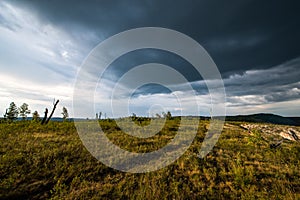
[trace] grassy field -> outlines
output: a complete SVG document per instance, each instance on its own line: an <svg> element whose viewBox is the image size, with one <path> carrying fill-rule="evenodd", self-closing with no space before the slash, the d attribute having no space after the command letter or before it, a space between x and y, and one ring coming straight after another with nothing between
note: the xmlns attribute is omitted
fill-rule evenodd
<svg viewBox="0 0 300 200"><path fill-rule="evenodd" d="M203 160L196 156L200 148L208 126L208 121L201 121L197 135L190 148L174 163L160 170L147 173L136 174L121 172L108 167L98 161L86 150L81 141L72 122L51 122L45 126L32 122L17 122L9 124L5 123L0 124L0 199L129 199L241 199L300 199L300 142L284 141L280 148L270 149L269 143L265 141L278 139L270 136L262 138L262 133L255 129L250 133L239 126L240 122L233 122L227 123L219 140L213 150ZM178 125L178 120L169 120L159 134L147 139L137 139L123 133L113 121L103 120L99 123L112 142L124 149L136 152L146 152L159 149L175 136Z"/></svg>

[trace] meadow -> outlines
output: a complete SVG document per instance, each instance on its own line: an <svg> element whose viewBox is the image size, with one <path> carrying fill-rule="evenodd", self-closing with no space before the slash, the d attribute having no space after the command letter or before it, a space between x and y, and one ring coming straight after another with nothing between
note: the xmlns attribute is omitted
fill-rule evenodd
<svg viewBox="0 0 300 200"><path fill-rule="evenodd" d="M137 174L121 172L106 166L91 155L84 146L78 135L73 122L57 122L51 121L46 125L30 121L22 121L10 123L0 123L0 199L300 199L300 142L290 141L285 140L279 148L271 149L268 142L281 138L274 136L263 136L259 130L248 131L240 127L242 122L227 122L220 138L211 152L201 160L197 156L209 124L208 120L201 120L197 135L189 149L177 160L172 164L157 171ZM179 119L169 119L158 134L150 138L138 139L123 133L113 120L100 120L99 123L109 139L115 144L126 150L136 152L147 152L156 150L167 144L176 134L179 124Z"/></svg>

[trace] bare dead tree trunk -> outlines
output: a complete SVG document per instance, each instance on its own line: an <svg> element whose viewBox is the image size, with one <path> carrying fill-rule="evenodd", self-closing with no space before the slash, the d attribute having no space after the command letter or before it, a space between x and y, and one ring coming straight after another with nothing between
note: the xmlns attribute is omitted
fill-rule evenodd
<svg viewBox="0 0 300 200"><path fill-rule="evenodd" d="M6 111L4 115L4 118L6 118L8 114L8 109L6 109Z"/></svg>
<svg viewBox="0 0 300 200"><path fill-rule="evenodd" d="M281 143L282 145L283 140L279 141L280 142L270 144L270 148L272 149L276 149L276 148L280 147Z"/></svg>
<svg viewBox="0 0 300 200"><path fill-rule="evenodd" d="M53 102L54 107L53 108L49 117L46 121L45 124L47 124L50 120L52 116L53 115L57 105L59 102L59 100L57 100L56 103ZM55 101L55 100L54 99L54 101Z"/></svg>
<svg viewBox="0 0 300 200"><path fill-rule="evenodd" d="M297 132L292 131L294 130L289 130L289 134L293 137L296 142L297 140L298 142L299 138L296 133Z"/></svg>
<svg viewBox="0 0 300 200"><path fill-rule="evenodd" d="M48 109L46 108L44 113L45 113L44 117L41 123L42 124L44 124L46 121L48 113Z"/></svg>
<svg viewBox="0 0 300 200"><path fill-rule="evenodd" d="M7 121L8 111L8 109L6 109L6 111L4 115L4 121Z"/></svg>

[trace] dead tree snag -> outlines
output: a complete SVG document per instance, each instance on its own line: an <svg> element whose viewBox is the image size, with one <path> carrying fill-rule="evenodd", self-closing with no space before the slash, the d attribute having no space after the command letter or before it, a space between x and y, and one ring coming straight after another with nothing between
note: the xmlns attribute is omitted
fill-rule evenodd
<svg viewBox="0 0 300 200"><path fill-rule="evenodd" d="M57 105L59 102L59 100L56 101L56 103L54 98L53 104L54 106L49 117L46 121L45 124L47 124L50 120L52 116L53 115ZM54 102L55 102L55 103L54 104Z"/></svg>
<svg viewBox="0 0 300 200"><path fill-rule="evenodd" d="M41 124L45 124L46 120L47 120L48 110L46 107L44 114L44 117L41 123Z"/></svg>

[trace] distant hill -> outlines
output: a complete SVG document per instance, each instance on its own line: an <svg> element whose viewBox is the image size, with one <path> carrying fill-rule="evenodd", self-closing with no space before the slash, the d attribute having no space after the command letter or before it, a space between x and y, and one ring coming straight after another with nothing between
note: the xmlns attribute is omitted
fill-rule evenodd
<svg viewBox="0 0 300 200"><path fill-rule="evenodd" d="M252 122L269 123L283 125L289 125L300 126L300 117L284 117L277 115L265 113L258 113L260 114L244 115L230 116L226 116L226 121L237 121Z"/></svg>
<svg viewBox="0 0 300 200"><path fill-rule="evenodd" d="M226 121L235 121L248 122L267 123L282 125L287 125L300 126L300 117L283 117L278 115L267 113L260 113L258 114L246 115L226 116ZM68 118L68 121L77 121L86 120L86 118ZM63 119L59 117L55 117L51 118L51 121L63 121ZM211 117L204 116L200 116L201 121L202 120L209 120L210 118ZM31 120L33 118L28 116L27 120ZM18 118L18 122L19 121L23 120L20 118ZM192 117L197 117L195 116L189 116ZM219 117L214 117L217 118Z"/></svg>

